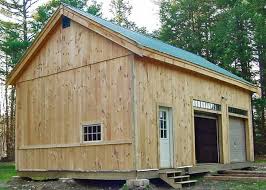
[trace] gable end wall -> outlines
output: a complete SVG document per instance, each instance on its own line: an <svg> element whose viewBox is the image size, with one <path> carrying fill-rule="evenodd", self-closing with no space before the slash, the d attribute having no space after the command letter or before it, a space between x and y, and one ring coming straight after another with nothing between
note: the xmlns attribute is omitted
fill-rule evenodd
<svg viewBox="0 0 266 190"><path fill-rule="evenodd" d="M58 24L34 58L29 62L28 66L16 83L17 97L17 113L16 138L17 170L23 171L40 170L80 170L130 170L133 166L132 126L131 77L131 64L134 58L131 52L71 20L71 26L64 29ZM87 144L81 144L81 124L99 122L103 123L103 142Z"/></svg>

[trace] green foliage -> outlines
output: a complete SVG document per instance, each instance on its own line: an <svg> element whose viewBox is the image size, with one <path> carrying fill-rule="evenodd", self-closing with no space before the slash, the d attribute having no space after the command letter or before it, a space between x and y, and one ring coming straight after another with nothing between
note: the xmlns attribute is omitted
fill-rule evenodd
<svg viewBox="0 0 266 190"><path fill-rule="evenodd" d="M260 156L256 156L255 159L255 163L266 163L266 156L264 155Z"/></svg>
<svg viewBox="0 0 266 190"><path fill-rule="evenodd" d="M112 0L110 5L111 7L110 12L111 10L112 16L113 14L111 21L121 26L131 30L139 32L144 34L148 34L148 33L145 27L138 27L135 22L133 22L129 20L129 16L131 15L132 7L133 9L132 5L130 5L129 1L123 0Z"/></svg>
<svg viewBox="0 0 266 190"><path fill-rule="evenodd" d="M266 98L258 98L253 100L254 114L254 126L255 134L254 138L255 144L255 152L257 155L261 155L266 154L266 140L265 142L266 136L265 117L266 99Z"/></svg>
<svg viewBox="0 0 266 190"><path fill-rule="evenodd" d="M248 12L248 7L245 1L239 0L238 1L221 3L217 6L221 13L217 15L217 22L215 26L214 36L213 41L217 46L214 50L215 54L215 59L221 63L231 66L236 71L238 71L239 75L248 81L252 81L254 76L251 70L253 65L252 61L254 60L252 45L250 16Z"/></svg>
<svg viewBox="0 0 266 190"><path fill-rule="evenodd" d="M122 190L129 190L129 188L127 184L124 184L122 188Z"/></svg>
<svg viewBox="0 0 266 190"><path fill-rule="evenodd" d="M265 120L266 112L266 54L265 50L266 38L266 4L265 0L178 0L162 0L160 7L160 14L161 26L158 37L162 40L174 45L195 53L204 57L209 60L251 82L259 82L261 89L262 98L254 100L255 145L256 152L262 154L266 154L266 118ZM259 67L259 72L254 71L253 68ZM259 81L256 80L258 75L260 76Z"/></svg>
<svg viewBox="0 0 266 190"><path fill-rule="evenodd" d="M128 17L131 15L132 7L133 9L132 5L130 5L128 1L122 0L112 0L111 3L111 8L110 10L113 15L113 17L111 21L123 27L130 28L131 28L133 24L132 22L128 20Z"/></svg>
<svg viewBox="0 0 266 190"><path fill-rule="evenodd" d="M266 154L266 96L266 47L265 49L266 41L266 9L265 4L266 4L265 0L249 0L247 2L249 6L248 13L249 11L250 18L252 25L253 37L254 35L253 42L253 48L255 56L255 60L258 64L259 68L259 82L261 89L261 95L262 97L253 101L254 109L254 114L255 136L254 138L255 142L255 154Z"/></svg>
<svg viewBox="0 0 266 190"><path fill-rule="evenodd" d="M16 174L15 165L12 163L1 163L0 161L0 182L5 182L11 179L12 176L16 176Z"/></svg>
<svg viewBox="0 0 266 190"><path fill-rule="evenodd" d="M252 181L248 182L242 181L230 181L222 182L222 181L218 183L213 182L213 185L214 189L219 190L225 190L223 189L230 190L261 190L266 188L266 182L264 181ZM205 181L205 183L209 183L207 182Z"/></svg>
<svg viewBox="0 0 266 190"><path fill-rule="evenodd" d="M0 21L0 33L2 37L2 41L0 43L0 51L4 52L7 56L8 58L7 65L13 68L20 58L29 45L29 43L28 41L24 41L20 38L20 34L18 30L17 31L18 25L18 24L7 22Z"/></svg>
<svg viewBox="0 0 266 190"><path fill-rule="evenodd" d="M30 0L19 0L15 1L9 0L0 0L0 15L11 19L12 21L7 22L2 19L3 17L0 20L0 36L1 40L0 45L0 51L3 58L1 61L1 74L6 76L9 72L11 68L13 68L27 48L30 43L30 36L31 32L28 22L30 17L29 8L37 2ZM5 70L5 72L2 71Z"/></svg>
<svg viewBox="0 0 266 190"><path fill-rule="evenodd" d="M252 49L250 45L251 43L249 27L250 25L248 14L241 14L246 12L246 5L241 1L235 1L195 0L163 0L160 9L160 17L162 25L159 36L160 39L174 45L195 53L204 57L210 61L215 63L236 74L241 76L247 80L251 81L251 63L253 59Z"/></svg>
<svg viewBox="0 0 266 190"><path fill-rule="evenodd" d="M161 4L160 11L160 18L162 26L160 31L159 38L164 41L192 52L204 56L209 57L210 52L209 51L210 47L209 41L213 19L215 13L215 9L213 7L213 2L209 0L205 0L201 1L197 0L163 0Z"/></svg>
<svg viewBox="0 0 266 190"><path fill-rule="evenodd" d="M33 21L31 22L31 26L35 34L39 32L51 16L60 5L62 3L64 3L72 6L82 10L89 13L97 16L101 16L102 14L101 10L102 6L102 5L96 2L96 0L90 0L92 1L84 0L51 0L47 3L42 5L37 8L37 12L33 15Z"/></svg>

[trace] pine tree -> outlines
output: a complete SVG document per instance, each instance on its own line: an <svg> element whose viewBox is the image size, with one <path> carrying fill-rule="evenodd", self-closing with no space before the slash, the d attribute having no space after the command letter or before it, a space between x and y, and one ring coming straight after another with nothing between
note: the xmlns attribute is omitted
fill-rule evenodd
<svg viewBox="0 0 266 190"><path fill-rule="evenodd" d="M0 21L0 35L1 39L0 46L0 51L2 56L1 60L0 75L5 82L11 70L18 61L28 45L27 40L26 42L21 40L21 35L19 29L18 31L19 25L14 23ZM4 117L5 123L5 136L7 148L7 160L14 161L15 136L14 138L15 132L15 87L9 87L5 86L5 119Z"/></svg>
<svg viewBox="0 0 266 190"><path fill-rule="evenodd" d="M32 6L38 2L38 0L16 0L18 1L12 0L0 0L0 15L5 16L13 20L15 20L15 23L19 24L18 27L18 31L19 29L22 33L23 37L23 41L29 41L29 32L30 34L29 27L29 21L31 16L30 14L30 10Z"/></svg>
<svg viewBox="0 0 266 190"><path fill-rule="evenodd" d="M208 0L162 0L160 7L160 19L162 24L159 35L160 39L169 43L173 45L187 50L197 54L211 59L212 55L211 49L209 48L210 44L210 38L212 34L212 27L214 20L215 11L214 6L212 1Z"/></svg>
<svg viewBox="0 0 266 190"><path fill-rule="evenodd" d="M10 0L0 0L0 14L1 18L6 18L14 22L5 22L0 18L1 38L1 53L5 56L1 60L1 65L5 65L0 68L5 68L4 77L6 81L8 75L10 71L15 65L20 58L22 53L26 50L29 45L30 41L30 29L29 31L30 11L31 7L38 1L36 0L16 0L18 1ZM7 160L14 160L15 153L14 152L15 142L14 138L15 134L15 88L13 87L10 88L6 87L5 90L5 104L6 110L5 117L7 149ZM0 73L3 74L3 72Z"/></svg>
<svg viewBox="0 0 266 190"><path fill-rule="evenodd" d="M103 5L96 2L98 1L94 0L51 0L49 2L38 7L36 12L33 16L33 21L31 22L31 26L34 32L34 34L37 34L42 28L49 19L54 12L59 6L62 3L64 3L72 6L77 8L94 15L98 16L102 16L102 11L101 13L102 6Z"/></svg>
<svg viewBox="0 0 266 190"><path fill-rule="evenodd" d="M148 34L148 33L145 27L138 27L135 22L129 20L129 16L131 15L132 8L133 8L129 1L123 0L112 0L110 4L111 9L110 10L110 11L112 14L113 15L111 21L121 26L131 30L139 32L144 34Z"/></svg>
<svg viewBox="0 0 266 190"><path fill-rule="evenodd" d="M214 33L212 41L214 52L215 53L214 58L218 64L232 71L247 80L252 82L253 76L252 69L254 57L253 56L251 44L252 44L251 33L251 25L250 18L248 13L247 6L245 2L241 0L233 1L220 1L216 5L218 14L216 15L217 21L214 28Z"/></svg>
<svg viewBox="0 0 266 190"><path fill-rule="evenodd" d="M261 92L261 97L254 100L255 116L254 120L255 126L255 130L256 134L254 138L255 138L255 152L258 154L266 154L266 141L265 143L266 135L266 51L265 47L266 43L266 17L265 4L265 0L249 0L247 5L249 9L248 10L251 19L253 36L253 53L255 60L258 64L259 70L259 81Z"/></svg>
<svg viewBox="0 0 266 190"><path fill-rule="evenodd" d="M133 9L132 5L130 5L128 1L122 0L112 0L110 5L111 7L111 9L110 10L113 15L113 19L112 17L111 21L123 27L130 28L134 25L133 22L129 21L128 17L131 15L132 7Z"/></svg>
<svg viewBox="0 0 266 190"><path fill-rule="evenodd" d="M230 71L250 81L253 76L251 71L253 58L252 54L251 41L250 37L251 33L250 29L251 25L248 14L246 14L246 6L244 2L240 0L236 1L210 0L163 0L160 7L160 17L162 25L160 31L159 38L164 41L202 56L212 62L217 64Z"/></svg>
<svg viewBox="0 0 266 190"><path fill-rule="evenodd" d="M266 38L266 21L265 0L237 0L233 1L219 0L162 0L160 7L160 17L162 26L159 32L159 36L162 40L205 57L212 62L217 64L251 82L256 82L256 75L260 75L258 83L260 84L262 97L258 98L253 101L255 113L254 115L255 131L255 152L266 153L266 98L266 54L265 50ZM254 72L253 69L257 64L259 68L259 73Z"/></svg>

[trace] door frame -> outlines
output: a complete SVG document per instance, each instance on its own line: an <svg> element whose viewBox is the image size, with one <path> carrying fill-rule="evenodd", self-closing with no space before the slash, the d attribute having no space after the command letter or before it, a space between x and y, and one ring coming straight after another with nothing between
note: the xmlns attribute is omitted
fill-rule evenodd
<svg viewBox="0 0 266 190"><path fill-rule="evenodd" d="M215 120L216 124L216 136L217 140L216 138L217 148L217 156L218 156L217 160L217 164L220 163L221 163L220 154L221 149L220 146L221 142L220 144L220 134L219 119L219 115L217 114L215 114L215 116L204 115L204 114L204 112L200 113L194 113L193 124L194 122L194 128L193 126L194 130L194 146L195 162L196 164L200 164L202 163L197 163L196 156L196 142L195 138L196 138L195 128L195 124L194 120L196 117L201 118L210 119ZM205 113L206 114L208 114L208 112ZM207 164L209 163L204 163ZM213 164L212 162L211 164ZM216 164L215 162L214 164Z"/></svg>
<svg viewBox="0 0 266 190"><path fill-rule="evenodd" d="M175 146L174 142L175 136L173 120L174 110L172 106L167 104L165 104L159 103L161 104L157 104L156 108L156 112L157 134L157 160L158 168L161 169L166 169L160 166L160 125L159 120L160 112L160 108L163 108L168 110L169 118L169 137L170 155L170 168L174 168L175 158L174 156L175 152Z"/></svg>
<svg viewBox="0 0 266 190"><path fill-rule="evenodd" d="M206 109L196 108L192 106L191 106L191 110L192 128L192 156L193 164L195 167L198 163L196 161L196 155L195 136L195 125L194 118L198 116L199 117L212 118L216 118L216 122L217 132L218 133L217 137L217 141L218 161L219 162L215 164L223 163L223 154L222 150L223 146L222 131L222 111L215 111ZM193 104L193 98L191 98L191 105L194 105Z"/></svg>

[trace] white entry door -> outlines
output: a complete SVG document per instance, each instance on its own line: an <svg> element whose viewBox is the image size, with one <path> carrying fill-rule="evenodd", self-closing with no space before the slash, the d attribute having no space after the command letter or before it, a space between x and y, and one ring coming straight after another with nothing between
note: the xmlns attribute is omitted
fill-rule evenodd
<svg viewBox="0 0 266 190"><path fill-rule="evenodd" d="M172 164L171 163L171 139L172 128L171 126L169 109L161 107L159 113L159 122L160 148L160 167L163 168L170 168Z"/></svg>

